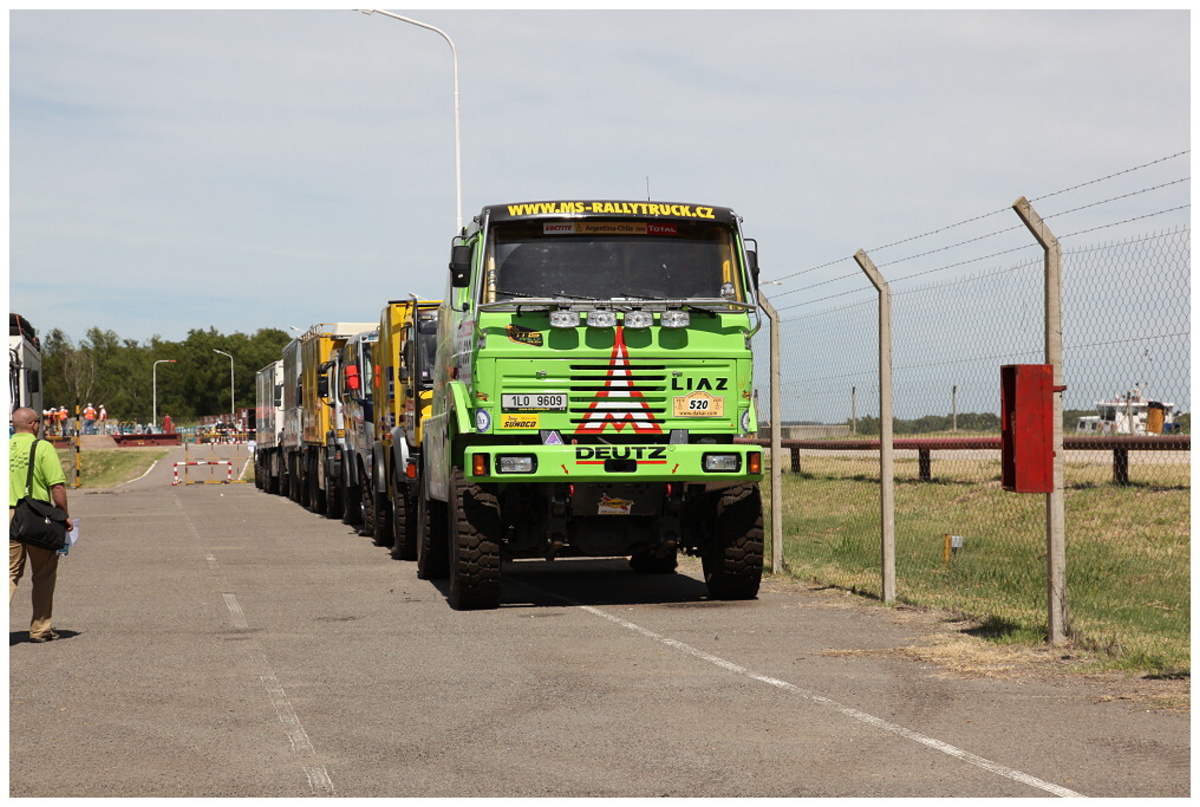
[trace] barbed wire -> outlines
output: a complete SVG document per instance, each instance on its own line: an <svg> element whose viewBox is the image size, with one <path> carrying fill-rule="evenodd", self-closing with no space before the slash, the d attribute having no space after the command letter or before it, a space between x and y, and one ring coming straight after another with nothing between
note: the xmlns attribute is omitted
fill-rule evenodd
<svg viewBox="0 0 1200 807"><path fill-rule="evenodd" d="M1035 202L1102 182L1152 166L1190 153L1190 148L1144 164L1127 169L1077 185L1037 197L1028 201Z"/></svg>
<svg viewBox="0 0 1200 807"><path fill-rule="evenodd" d="M785 296L839 281L859 276L859 272L853 272L848 274L828 279L803 287L799 287L776 293L773 298Z"/></svg>
<svg viewBox="0 0 1200 807"><path fill-rule="evenodd" d="M1126 175L1190 153L1190 148L1155 160L1082 183L1029 199L1030 202L1036 202ZM917 235L866 250L869 253L874 253L950 230L1000 214L1010 212L1012 208L1010 206L976 216ZM898 263L960 246L1020 228L1020 224L939 249L878 265L881 267ZM780 282L838 264L847 258L839 258L820 265L775 278L773 282ZM1190 181L1190 177L1131 193L1105 201L1112 201L1185 181ZM1064 211L1052 215L1063 215L1103 203L1099 202L1068 211ZM793 291L805 290L797 289Z"/></svg>
<svg viewBox="0 0 1200 807"><path fill-rule="evenodd" d="M1059 240L1100 230L1123 225L1155 216L1190 208L1190 203L1176 207L1162 210L1147 214L1100 226L1078 231L1064 235L1058 236Z"/></svg>
<svg viewBox="0 0 1200 807"><path fill-rule="evenodd" d="M1152 191L1157 190L1184 182L1190 181L1190 177L1185 177L1180 179L1152 187L1130 192L1122 195L1084 205L1071 209L1041 216L1045 219L1066 215L1112 202L1121 200Z"/></svg>

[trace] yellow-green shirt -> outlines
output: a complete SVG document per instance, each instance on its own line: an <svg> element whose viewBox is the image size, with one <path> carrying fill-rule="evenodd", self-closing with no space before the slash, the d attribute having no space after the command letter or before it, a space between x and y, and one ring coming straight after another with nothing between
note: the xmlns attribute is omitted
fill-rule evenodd
<svg viewBox="0 0 1200 807"><path fill-rule="evenodd" d="M53 445L43 440L38 446L31 490L34 498L44 501L52 501L48 490L56 484L65 484L65 476ZM29 455L35 436L30 433L15 433L10 439L9 451L10 457L10 507L15 506L18 501L25 496L25 487L28 471Z"/></svg>

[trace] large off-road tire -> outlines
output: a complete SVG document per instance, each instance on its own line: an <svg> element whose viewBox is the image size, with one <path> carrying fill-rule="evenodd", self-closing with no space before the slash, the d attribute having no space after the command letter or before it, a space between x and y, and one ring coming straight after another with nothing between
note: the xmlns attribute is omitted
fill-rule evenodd
<svg viewBox="0 0 1200 807"><path fill-rule="evenodd" d="M326 518L333 519L339 519L342 515L344 504L344 500L342 496L342 487L339 481L327 475L326 478L327 489L325 499L325 505L324 514Z"/></svg>
<svg viewBox="0 0 1200 807"><path fill-rule="evenodd" d="M441 502L430 501L422 473L417 499L417 578L427 580L446 578L449 573L448 540L445 509Z"/></svg>
<svg viewBox="0 0 1200 807"><path fill-rule="evenodd" d="M364 473L360 478L360 482L358 491L361 516L359 527L359 535L374 536L375 522L377 516L375 508L375 500L371 478Z"/></svg>
<svg viewBox="0 0 1200 807"><path fill-rule="evenodd" d="M356 526L361 519L361 505L359 488L348 483L340 489L343 505L341 519L345 525Z"/></svg>
<svg viewBox="0 0 1200 807"><path fill-rule="evenodd" d="M376 493L374 498L376 515L373 534L375 546L390 547L392 543L392 530L390 506L386 493Z"/></svg>
<svg viewBox="0 0 1200 807"><path fill-rule="evenodd" d="M715 521L710 539L702 552L702 564L709 595L714 599L729 600L754 599L760 587L763 563L763 516L761 496L757 484L745 484L719 492L717 499Z"/></svg>
<svg viewBox="0 0 1200 807"><path fill-rule="evenodd" d="M415 512L415 503L409 493L408 486L403 477L394 474L395 484L391 498L392 546L391 557L397 560L417 560L417 520Z"/></svg>
<svg viewBox="0 0 1200 807"><path fill-rule="evenodd" d="M498 607L501 593L501 569L500 546L501 523L497 495L490 486L479 484L468 484L461 469L454 468L451 475L450 528L448 561L450 566L449 604L457 610L489 609Z"/></svg>
<svg viewBox="0 0 1200 807"><path fill-rule="evenodd" d="M309 464L307 477L309 490L308 497L308 506L311 512L318 513L322 513L325 508L325 493L320 487L318 473L318 465L320 461L318 457L311 457Z"/></svg>
<svg viewBox="0 0 1200 807"><path fill-rule="evenodd" d="M302 456L297 458L296 465L296 502L303 507L308 508L310 501L310 478L307 472L306 464Z"/></svg>

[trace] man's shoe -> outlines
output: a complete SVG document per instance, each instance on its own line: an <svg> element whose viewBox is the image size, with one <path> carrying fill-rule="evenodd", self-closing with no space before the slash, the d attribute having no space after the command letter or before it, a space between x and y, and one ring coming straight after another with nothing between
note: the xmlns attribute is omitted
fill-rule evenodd
<svg viewBox="0 0 1200 807"><path fill-rule="evenodd" d="M60 638L58 633L50 630L49 632L35 635L33 634L30 635L30 641L36 643L43 643Z"/></svg>

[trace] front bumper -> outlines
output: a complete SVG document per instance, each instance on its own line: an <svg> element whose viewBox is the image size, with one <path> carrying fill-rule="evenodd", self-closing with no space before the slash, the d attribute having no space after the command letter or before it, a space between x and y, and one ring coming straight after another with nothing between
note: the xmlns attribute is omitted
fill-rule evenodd
<svg viewBox="0 0 1200 807"><path fill-rule="evenodd" d="M464 472L473 481L505 483L542 482L580 483L601 481L610 482L618 481L732 483L761 481L763 452L759 446L738 444L671 444L647 446L627 445L490 445L465 448Z"/></svg>

